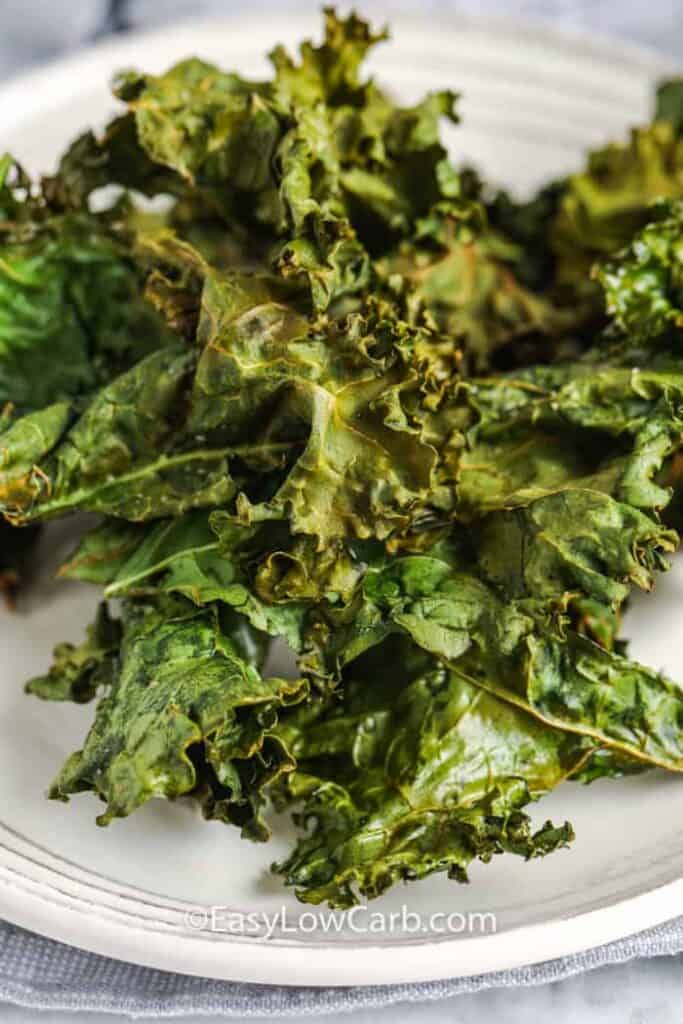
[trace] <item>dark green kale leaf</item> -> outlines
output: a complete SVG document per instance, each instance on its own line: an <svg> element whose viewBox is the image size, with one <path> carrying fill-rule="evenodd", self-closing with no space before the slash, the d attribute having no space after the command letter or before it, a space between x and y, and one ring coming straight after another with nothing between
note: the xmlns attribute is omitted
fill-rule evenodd
<svg viewBox="0 0 683 1024"><path fill-rule="evenodd" d="M130 255L91 220L74 216L47 223L31 241L0 245L0 402L11 402L22 410L41 408L59 398L86 393L169 340L164 325L142 298L139 276L130 261Z"/></svg>
<svg viewBox="0 0 683 1024"><path fill-rule="evenodd" d="M543 291L553 286L555 274L555 255L552 244L551 229L566 186L565 181L557 181L543 187L531 200L518 201L505 191L496 191L486 202L486 208L490 223L493 229L518 247L519 253L515 268L521 284L535 291Z"/></svg>
<svg viewBox="0 0 683 1024"><path fill-rule="evenodd" d="M459 515L472 519L492 511L522 507L542 497L576 488L601 492L644 512L660 511L671 500L671 491L657 482L657 474L667 458L679 448L683 420L683 381L676 363L656 371L602 363L597 361L563 365L551 370L542 367L523 374L469 383L465 389L480 421L468 434L468 444L459 461Z"/></svg>
<svg viewBox="0 0 683 1024"><path fill-rule="evenodd" d="M626 756L679 771L683 770L683 732L680 725L683 709L683 691L679 685L613 651L609 651L552 618L550 594L546 608L540 607L540 595L523 591L514 600L506 600L497 588L437 557L417 556L396 559L386 568L365 578L362 601L348 630L337 628L329 640L331 651L342 664L353 660L397 630L408 634L415 643L467 677L470 682L527 711L554 728L591 737L597 746L615 749ZM563 595L558 587L558 602Z"/></svg>
<svg viewBox="0 0 683 1024"><path fill-rule="evenodd" d="M302 648L302 628L307 609L301 602L270 604L255 591L248 574L248 563L263 555L264 539L255 537L257 531L229 521L220 524L218 532L211 527L211 519L222 514L196 511L175 519L162 521L132 532L115 521L108 520L84 536L77 550L61 570L62 576L104 584L106 597L163 594L180 594L198 606L219 602L235 609L256 629L271 636L282 636L296 652Z"/></svg>
<svg viewBox="0 0 683 1024"><path fill-rule="evenodd" d="M300 715L286 716L278 730L298 762L296 770L280 781L280 801L302 805L296 820L311 830L285 862L276 866L303 901L347 908L361 896L374 898L399 880L417 880L437 871L447 871L451 878L466 882L468 866L477 858L485 862L504 850L528 858L545 855L572 840L570 825L554 826L548 822L535 832L524 808L578 769L590 754L590 743L539 724L532 716L480 688L455 669L442 668L401 643L379 647L345 679L340 701L323 703L317 716L305 707Z"/></svg>
<svg viewBox="0 0 683 1024"><path fill-rule="evenodd" d="M42 408L56 400L89 392L170 340L170 332L143 297L144 276L136 265L124 225L82 211L54 212L20 171L7 183L13 166L7 157L0 169L0 299L0 406L8 402L23 411Z"/></svg>
<svg viewBox="0 0 683 1024"><path fill-rule="evenodd" d="M67 212L51 205L46 191L36 186L8 156L0 160L0 421L3 440L0 461L2 467L26 457L26 472L33 454L38 460L57 439L58 424L67 425L66 398L73 401L73 418L98 388L148 354L169 344L173 335L144 297L145 273L135 262L124 204L97 217L78 207ZM6 525L2 527L1 579L3 588L10 596L16 590L37 535L37 529L12 530Z"/></svg>
<svg viewBox="0 0 683 1024"><path fill-rule="evenodd" d="M245 621L222 614L214 607L199 610L181 598L125 603L122 620L112 622L103 609L82 648L60 646L49 674L28 684L29 691L47 699L90 699L99 687L103 689L84 748L70 756L51 788L50 795L59 800L89 789L97 793L108 805L97 821L102 825L130 813L153 797L174 798L189 794L197 798L207 816L238 824L249 838L266 839L269 833L260 815L264 787L293 766L292 757L274 731L279 710L304 698L307 686L300 680L262 679L257 666L263 654L258 643L245 642Z"/></svg>

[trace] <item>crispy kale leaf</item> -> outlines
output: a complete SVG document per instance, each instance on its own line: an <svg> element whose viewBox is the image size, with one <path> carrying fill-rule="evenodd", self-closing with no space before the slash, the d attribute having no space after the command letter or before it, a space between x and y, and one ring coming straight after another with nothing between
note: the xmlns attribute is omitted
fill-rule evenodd
<svg viewBox="0 0 683 1024"><path fill-rule="evenodd" d="M245 522L290 519L293 531L317 537L321 544L348 536L384 536L408 523L412 511L450 500L446 485L448 448L457 439L448 420L441 420L421 399L421 380L409 361L420 336L403 323L372 312L351 314L318 329L283 295L274 279L213 274L205 282L195 351L177 343L151 354L95 395L79 417L70 403L58 403L16 421L4 434L0 475L0 509L18 523L82 508L136 520L180 513L193 506L225 504L235 493L230 460L239 458L246 487L237 506ZM259 491L248 487L252 473L281 466L287 470L279 487L256 502ZM437 446L445 452L444 469L436 474Z"/></svg>
<svg viewBox="0 0 683 1024"><path fill-rule="evenodd" d="M95 698L100 687L111 685L116 667L116 659L121 643L121 622L111 616L107 605L103 602L99 606L95 621L87 628L85 641L79 645L68 642L60 643L53 652L53 663L46 676L33 678L26 686L27 692L46 700L71 701L78 703L88 702Z"/></svg>
<svg viewBox="0 0 683 1024"><path fill-rule="evenodd" d="M662 510L671 498L671 491L657 483L657 471L681 443L682 379L675 364L657 371L595 362L563 365L553 372L541 367L515 377L473 383L467 388L472 404L478 409L479 421L470 433L468 446L460 461L459 490L462 517L474 518L491 511L527 506L535 500L568 490L582 489L602 493L643 512Z"/></svg>
<svg viewBox="0 0 683 1024"><path fill-rule="evenodd" d="M164 520L146 527L107 520L84 535L72 555L60 568L60 576L104 585L106 597L177 591L200 606L215 599L235 607L257 628L273 636L283 636L294 650L302 649L302 626L311 604L324 601L334 605L349 601L366 567L362 552L343 545L331 545L323 552L318 552L308 538L295 538L277 523L247 528L226 512L195 511L172 520Z"/></svg>
<svg viewBox="0 0 683 1024"><path fill-rule="evenodd" d="M650 211L651 221L635 238L628 248L596 268L595 275L604 290L607 310L613 320L614 332L627 338L631 345L639 341L652 341L671 329L683 330L683 201L660 202Z"/></svg>
<svg viewBox="0 0 683 1024"><path fill-rule="evenodd" d="M96 393L79 416L75 405L64 401L18 419L2 436L0 455L0 508L8 519L19 523L61 515L78 509L115 515L135 521L181 512L198 505L221 504L236 490L228 469L229 448L225 446L208 447L186 431L182 419L183 403L192 379L193 354L177 343L156 351Z"/></svg>
<svg viewBox="0 0 683 1024"><path fill-rule="evenodd" d="M533 291L523 283L524 256L520 247L482 223L473 225L471 215L464 224L462 212L456 207L435 212L413 239L404 241L381 261L379 268L390 290L399 293L399 307L408 320L427 323L440 333L442 346L459 372L479 373L491 366L503 366L530 360L530 354L542 361L552 361L586 318L583 309L560 308L551 295Z"/></svg>
<svg viewBox="0 0 683 1024"><path fill-rule="evenodd" d="M364 292L385 288L414 319L436 324L449 340L454 359L481 369L501 347L511 353L514 343L530 344L546 358L577 321L577 314L556 308L551 297L538 296L516 278L518 269L524 278L527 259L516 242L487 229L481 198L453 168L438 134L441 120L457 121L453 92L432 93L412 107L397 107L360 68L366 53L384 37L353 14L343 20L327 10L323 45L303 44L298 64L280 46L271 53L274 75L269 82L251 82L195 59L186 60L159 76L129 73L120 77L115 92L129 106L99 141L89 134L78 140L63 160L58 177L64 202L83 202L90 192L113 181L146 194L170 193L177 199L169 221L218 265L258 265L306 288L318 314Z"/></svg>
<svg viewBox="0 0 683 1024"><path fill-rule="evenodd" d="M557 181L545 186L529 200L518 201L505 191L496 191L485 204L492 228L517 246L519 251L516 269L521 282L527 287L535 291L543 291L552 287L555 276L555 254L552 244L551 229L566 187L565 181Z"/></svg>
<svg viewBox="0 0 683 1024"><path fill-rule="evenodd" d="M0 244L0 402L11 402L22 410L41 408L57 399L88 392L165 342L167 334L163 323L143 300L139 276L125 248L90 218L73 215L45 222L28 240Z"/></svg>
<svg viewBox="0 0 683 1024"><path fill-rule="evenodd" d="M359 78L359 66L368 49L382 38L354 15L340 21L331 11L326 14L326 36L321 47L304 44L298 66L280 47L273 52L274 78L268 82L250 82L193 58L158 76L127 73L119 78L115 92L128 106L128 113L115 120L99 143L91 134L76 142L60 167L60 179L68 183L67 194L79 200L111 180L146 193L171 192L184 203L222 220L238 238L251 238L252 250L284 276L307 284L315 309L322 311L334 300L366 288L370 279L370 257L360 230L370 216L389 234L412 231L416 221L442 195L437 170L446 157L436 132L440 116L452 114L452 98L447 94L432 97L414 109L395 108L372 83Z"/></svg>
<svg viewBox="0 0 683 1024"><path fill-rule="evenodd" d="M362 599L347 630L338 624L325 646L344 665L397 630L406 634L423 649L440 658L470 682L559 729L590 737L596 745L678 771L683 770L683 732L680 725L683 708L683 690L675 683L552 621L550 594L547 608L539 608L541 594L522 590L515 599L502 600L500 590L435 556L411 556L394 560L385 568L365 576ZM533 550L533 538L527 537L528 547ZM560 587L556 601L564 597Z"/></svg>
<svg viewBox="0 0 683 1024"><path fill-rule="evenodd" d="M66 577L104 584L106 597L163 594L180 594L198 606L219 602L236 609L255 629L274 637L282 636L295 651L302 648L302 628L307 609L302 602L271 604L254 592L248 572L248 563L263 554L265 538L256 536L256 531L228 521L212 529L211 522L215 514L196 511L175 519L162 521L146 529L135 528L134 532L114 521L106 521L82 538L77 550L60 571Z"/></svg>
<svg viewBox="0 0 683 1024"><path fill-rule="evenodd" d="M465 882L467 866L475 859L486 861L505 850L529 858L548 853L572 839L570 825L554 827L549 821L535 832L522 808L550 790L583 763L590 748L584 742L539 725L530 715L480 689L456 670L441 668L401 645L376 649L375 657L345 681L342 700L323 706L317 716L306 711L283 722L280 731L297 760L297 769L280 785L280 801L303 804L297 820L311 831L278 869L303 901L346 907L357 901L357 893L374 898L397 881L418 879L437 871L447 871L450 877Z"/></svg>
<svg viewBox="0 0 683 1024"><path fill-rule="evenodd" d="M114 818L128 815L152 797L196 796L207 816L238 824L250 838L267 838L268 831L260 816L263 787L294 764L282 741L274 733L278 710L303 698L307 689L301 680L263 679L257 669L259 646L244 642L244 624L212 607L200 611L181 598L127 603L120 623L102 609L84 645L76 649L64 645L55 652L56 660L48 676L29 682L28 691L48 699L90 699L101 686L103 690L84 747L69 758L49 791L52 798L63 799L85 790L94 790L108 805L97 821L104 826Z"/></svg>
<svg viewBox="0 0 683 1024"><path fill-rule="evenodd" d="M584 292L589 285L589 273L593 262L609 257L628 243L635 232L643 227L649 219L649 206L654 200L662 198L675 199L683 197L683 138L680 134L680 117L671 95L672 103L660 102L657 113L660 119L645 127L633 129L628 142L611 144L590 154L586 169L569 178L552 230L553 243L557 256L557 275L561 283Z"/></svg>
<svg viewBox="0 0 683 1024"><path fill-rule="evenodd" d="M7 402L24 411L42 408L56 400L93 390L170 339L166 326L143 297L144 276L136 265L125 226L113 212L100 218L81 210L65 213L51 210L45 199L7 157L0 168L0 406Z"/></svg>
<svg viewBox="0 0 683 1024"><path fill-rule="evenodd" d="M37 423L39 433L52 436L65 406L56 404L70 398L78 409L95 390L151 352L170 343L169 328L143 296L145 273L135 262L125 202L97 216L80 207L66 210L51 204L47 189L36 186L8 155L0 160L0 430L3 434L1 464L13 458L4 445L13 446L16 434L11 428L19 421L18 435L26 437ZM1 586L11 597L23 575L28 554L38 534L35 528L12 532L6 524L2 529ZM32 448L42 455L42 440L22 449L28 459ZM32 418L17 421L21 413L34 413Z"/></svg>
<svg viewBox="0 0 683 1024"><path fill-rule="evenodd" d="M317 537L320 548L337 538L383 536L404 525L415 510L430 503L437 455L435 444L449 445L450 437L440 438L431 429L431 416L420 405L420 380L410 361L412 347L420 341L407 325L372 311L354 313L319 330L280 300L268 281L227 279L206 289L205 306L208 337L204 338L193 397L195 422L202 425L223 422L239 432L256 431L262 442L299 443L300 452L273 496L257 504L243 496L238 507L245 522L289 518L293 532ZM272 414L262 427L268 408Z"/></svg>

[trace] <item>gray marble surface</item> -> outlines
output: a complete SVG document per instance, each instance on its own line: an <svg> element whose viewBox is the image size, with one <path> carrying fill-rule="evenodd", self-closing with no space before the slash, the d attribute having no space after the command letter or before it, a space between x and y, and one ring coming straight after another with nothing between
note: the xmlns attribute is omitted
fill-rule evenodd
<svg viewBox="0 0 683 1024"><path fill-rule="evenodd" d="M518 1024L550 1020L555 1024L672 1024L683 1019L680 997L683 979L681 957L665 957L597 970L560 982L529 989L487 991L430 1004L397 1006L369 1013L354 1013L354 1024L440 1024L447 1021L456 1024ZM122 0L116 7L107 0L0 0L0 78L92 40L116 25L133 29L200 12L207 14L225 12L228 0ZM472 13L495 14L505 13L541 18L569 29L592 29L655 46L673 55L683 56L683 0L534 0L372 0L359 0L358 6L375 17L388 17L394 9L420 10L430 17L443 7ZM123 1017L30 1010L0 1005L0 1020L5 1024L102 1024L123 1021ZM347 1016L306 1018L331 1024L351 1019ZM310 8L310 0L279 0L292 6ZM200 1018L186 1017L187 1024Z"/></svg>

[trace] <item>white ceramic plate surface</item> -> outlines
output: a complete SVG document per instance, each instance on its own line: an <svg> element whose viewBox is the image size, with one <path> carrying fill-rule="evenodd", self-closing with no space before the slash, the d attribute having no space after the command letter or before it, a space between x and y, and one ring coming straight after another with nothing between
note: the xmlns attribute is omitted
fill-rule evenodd
<svg viewBox="0 0 683 1024"><path fill-rule="evenodd" d="M44 704L22 695L21 682L46 668L54 642L79 639L98 599L94 589L45 579L29 593L17 614L0 613L0 916L51 937L108 955L161 968L219 978L286 984L351 984L404 982L478 973L545 960L627 935L683 912L683 780L656 773L585 788L567 783L537 809L536 819L572 820L578 836L572 848L531 864L508 855L472 869L470 886L460 886L441 877L394 889L371 907L386 914L405 907L421 915L423 930L368 933L369 916L337 931L311 930L311 908L302 908L268 871L269 862L282 856L293 836L287 822L278 822L274 841L266 846L248 845L227 827L202 822L187 806L155 802L104 830L93 825L98 805L90 795L75 798L68 807L44 800L45 787L67 754L80 745L93 709ZM490 178L523 191L579 165L584 148L623 134L628 126L648 119L655 79L673 70L652 55L615 43L564 37L536 28L467 20L418 21L396 18L393 42L379 51L372 65L380 80L406 101L442 85L462 90L464 125L447 133L456 158L474 161ZM49 168L66 142L87 125L101 125L114 107L106 87L112 71L128 65L155 71L191 53L256 76L266 71L264 52L280 39L290 46L319 28L314 13L309 17L255 17L180 27L110 43L0 88L0 150L11 149L33 172ZM634 653L651 665L682 674L683 566L662 579L656 595L635 602L629 621ZM269 940L258 934L229 935L222 929L235 921L220 910L212 923L206 916L211 905L243 912L287 913L287 931L279 926ZM495 913L496 933L445 933L428 916L436 912ZM43 548L55 561L66 538L62 527L51 528Z"/></svg>

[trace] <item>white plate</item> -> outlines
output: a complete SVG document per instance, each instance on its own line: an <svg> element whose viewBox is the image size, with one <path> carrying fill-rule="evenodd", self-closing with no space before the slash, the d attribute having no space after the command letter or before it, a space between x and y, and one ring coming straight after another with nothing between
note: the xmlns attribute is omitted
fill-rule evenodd
<svg viewBox="0 0 683 1024"><path fill-rule="evenodd" d="M472 869L470 886L460 886L441 877L394 889L372 907L385 913L406 907L422 916L422 932L362 933L370 918L361 917L337 933L310 931L311 916L268 872L269 863L283 854L292 838L288 824L279 822L275 841L263 847L245 843L228 827L201 822L187 807L156 802L105 830L95 828L96 800L77 796L68 807L44 800L44 789L67 753L80 744L92 709L44 704L21 695L22 680L46 668L53 643L65 638L78 640L97 600L95 590L71 584L39 586L18 615L0 614L1 686L0 704L0 916L57 939L112 956L175 971L247 981L317 985L405 982L489 971L544 960L624 936L683 912L683 781L657 774L584 788L568 783L541 805L536 816L573 820L578 836L572 849L529 864L508 855ZM489 177L524 190L578 165L584 148L610 138L648 117L654 80L671 70L649 54L605 41L577 40L511 24L463 20L420 22L397 18L392 42L373 59L377 76L406 100L444 84L463 90L464 126L448 133L456 157L475 161ZM113 70L133 64L154 71L191 52L254 76L266 72L263 52L279 39L290 45L317 28L316 17L258 18L186 26L111 43L11 83L0 90L0 149L9 148L32 170L46 170L68 139L88 124L101 124L113 107L105 85ZM662 579L657 596L636 602L630 621L634 652L654 666L680 670L678 617L683 597L683 570ZM212 904L237 910L275 913L286 907L289 928L298 920L299 931L277 930L273 937L225 934L226 915L219 911L216 930L196 927ZM427 916L440 911L496 914L496 934L444 934ZM47 549L55 556L63 535L59 527L48 535Z"/></svg>

